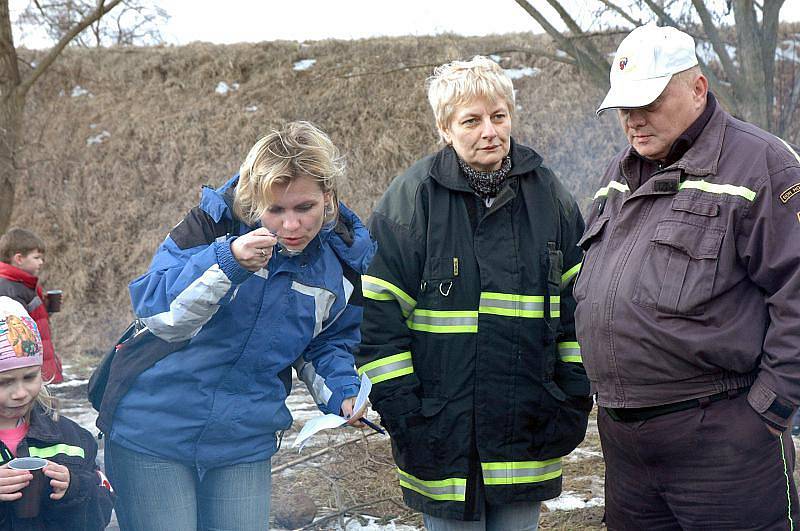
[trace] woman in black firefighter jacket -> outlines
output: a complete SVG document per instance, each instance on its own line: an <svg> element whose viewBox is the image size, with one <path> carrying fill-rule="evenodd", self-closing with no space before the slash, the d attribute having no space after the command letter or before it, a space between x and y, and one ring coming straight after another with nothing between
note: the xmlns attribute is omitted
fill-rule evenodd
<svg viewBox="0 0 800 531"><path fill-rule="evenodd" d="M540 501L558 496L561 490L561 460L583 440L592 401L574 332L572 285L582 257L576 243L585 228L576 202L531 148L515 143L510 134L515 105L512 81L494 61L478 56L467 62L458 61L438 67L428 82L428 94L444 149L419 161L392 182L370 219L370 229L378 242L378 252L362 282L365 299L362 344L356 364L374 382L370 398L391 435L398 476L406 504L423 512L428 530L483 529L508 531L537 528Z"/></svg>

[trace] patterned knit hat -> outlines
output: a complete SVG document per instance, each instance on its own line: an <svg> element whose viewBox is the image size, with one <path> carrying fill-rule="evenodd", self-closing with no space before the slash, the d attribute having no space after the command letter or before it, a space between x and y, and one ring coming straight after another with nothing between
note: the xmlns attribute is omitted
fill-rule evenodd
<svg viewBox="0 0 800 531"><path fill-rule="evenodd" d="M43 358L43 351L41 338L37 327L34 321L25 310L23 306L16 301L8 297L0 297L0 372L25 367L41 365Z"/></svg>

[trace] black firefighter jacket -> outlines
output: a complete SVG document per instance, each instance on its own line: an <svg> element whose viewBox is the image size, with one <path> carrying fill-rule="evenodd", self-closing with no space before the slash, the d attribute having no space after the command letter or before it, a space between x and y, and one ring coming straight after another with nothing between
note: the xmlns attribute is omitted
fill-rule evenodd
<svg viewBox="0 0 800 531"><path fill-rule="evenodd" d="M101 481L96 463L97 443L89 432L72 421L62 416L55 421L37 404L31 411L30 426L26 436L17 446L17 457L33 456L44 458L67 467L70 473L70 483L63 498L56 501L50 499L49 478L44 494L39 516L31 519L20 519L15 516L11 502L0 502L0 531L102 531L110 520L115 495ZM5 444L0 441L0 458L4 464L13 458Z"/></svg>
<svg viewBox="0 0 800 531"><path fill-rule="evenodd" d="M481 488L489 504L550 499L561 491L561 459L583 439L592 403L574 332L572 282L582 257L576 244L585 228L577 205L534 150L512 142L512 167L507 183L489 208L475 196L458 168L455 152L449 147L419 161L392 182L369 221L369 228L378 242L378 252L362 282L365 305L361 349L356 358L360 373L366 373L373 382L371 400L391 435L394 456L405 501L411 507L433 516L474 521L481 516Z"/></svg>

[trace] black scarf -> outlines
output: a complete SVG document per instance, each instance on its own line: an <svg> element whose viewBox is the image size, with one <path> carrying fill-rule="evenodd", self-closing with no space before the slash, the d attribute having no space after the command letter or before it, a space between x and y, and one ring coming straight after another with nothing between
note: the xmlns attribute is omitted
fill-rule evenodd
<svg viewBox="0 0 800 531"><path fill-rule="evenodd" d="M457 160L460 168L466 179L471 189L484 200L496 197L506 180L512 166L510 155L504 157L500 169L486 172L474 169L457 156Z"/></svg>

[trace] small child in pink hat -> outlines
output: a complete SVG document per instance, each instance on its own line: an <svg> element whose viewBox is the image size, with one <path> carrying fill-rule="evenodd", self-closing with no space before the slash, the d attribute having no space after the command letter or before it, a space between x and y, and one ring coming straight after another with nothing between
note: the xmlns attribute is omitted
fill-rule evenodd
<svg viewBox="0 0 800 531"><path fill-rule="evenodd" d="M113 503L113 495L107 482L95 463L97 444L89 432L72 421L58 415L42 380L42 342L35 323L19 303L7 297L0 297L0 464L0 531L21 529L70 530L103 530L108 523ZM22 521L13 511L10 503L23 497L23 490L33 478L30 471L9 469L8 464L15 457L44 457L48 462L43 471L49 483L38 516Z"/></svg>

